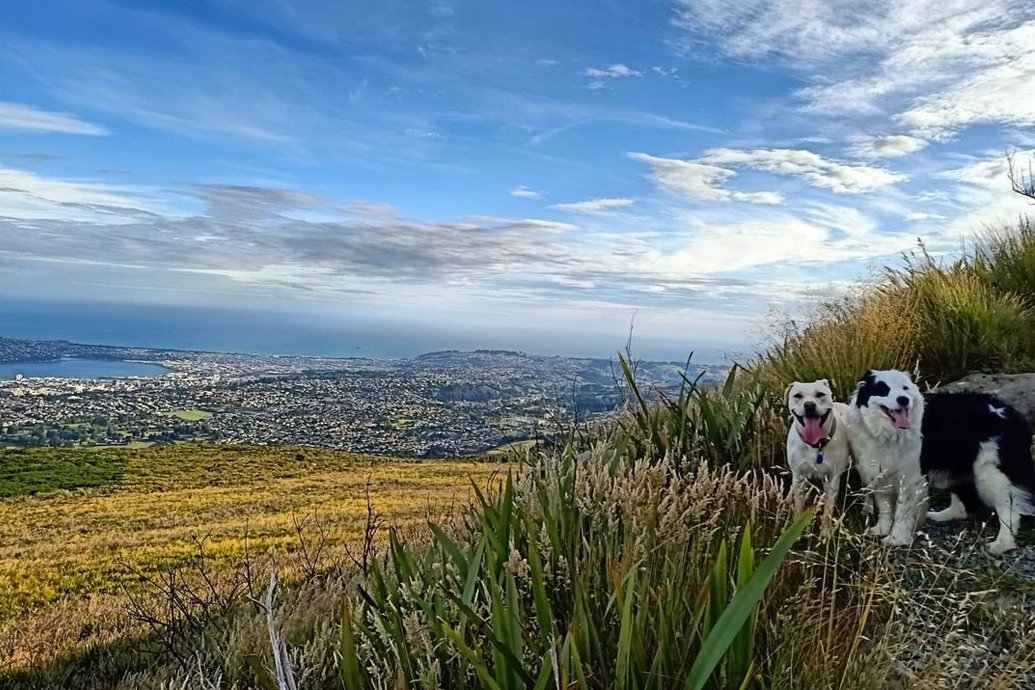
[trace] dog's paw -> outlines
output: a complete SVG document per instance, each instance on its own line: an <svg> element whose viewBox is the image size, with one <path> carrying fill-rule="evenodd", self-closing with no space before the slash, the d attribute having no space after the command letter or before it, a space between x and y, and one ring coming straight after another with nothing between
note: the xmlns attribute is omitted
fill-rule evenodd
<svg viewBox="0 0 1035 690"><path fill-rule="evenodd" d="M926 516L928 520L935 522L947 522L968 517L965 512L961 514L957 511L948 508L937 511L928 511Z"/></svg>
<svg viewBox="0 0 1035 690"><path fill-rule="evenodd" d="M872 526L867 530L867 534L871 536L884 537L888 535L890 531L890 526L881 524L877 524Z"/></svg>
<svg viewBox="0 0 1035 690"><path fill-rule="evenodd" d="M913 541L912 535L905 535L892 533L884 538L882 541L883 544L890 547L905 546L910 546Z"/></svg>
<svg viewBox="0 0 1035 690"><path fill-rule="evenodd" d="M996 555L1000 555L1010 551L1016 548L1016 542L1011 538L1006 539L998 538L987 545L989 553Z"/></svg>

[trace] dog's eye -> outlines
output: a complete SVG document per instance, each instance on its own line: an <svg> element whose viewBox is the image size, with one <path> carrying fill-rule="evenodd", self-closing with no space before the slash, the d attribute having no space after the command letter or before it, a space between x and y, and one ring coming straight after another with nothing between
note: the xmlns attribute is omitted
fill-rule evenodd
<svg viewBox="0 0 1035 690"><path fill-rule="evenodd" d="M826 394L822 392L817 392L816 395L817 398L822 398L826 397Z"/></svg>
<svg viewBox="0 0 1035 690"><path fill-rule="evenodd" d="M798 393L794 395L793 398L799 400L803 398L804 397L803 394L799 393Z"/></svg>

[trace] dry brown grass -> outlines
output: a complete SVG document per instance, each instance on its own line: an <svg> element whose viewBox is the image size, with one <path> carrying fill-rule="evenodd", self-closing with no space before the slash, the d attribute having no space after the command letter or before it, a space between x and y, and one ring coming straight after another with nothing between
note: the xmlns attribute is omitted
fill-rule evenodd
<svg viewBox="0 0 1035 690"><path fill-rule="evenodd" d="M247 553L260 559L273 547L282 555L297 550L302 542L324 545L322 556L327 562L347 561L343 546L362 540L366 517L368 485L372 505L392 526L421 526L428 518L437 519L467 501L471 479L481 484L500 466L475 462L400 460L296 448L227 448L181 446L130 451L82 451L90 453L121 453L126 466L121 480L106 486L0 499L0 670L42 664L53 658L138 633L126 616L126 592L141 588L140 574L152 575L196 561L201 543L207 561L213 569L239 567Z"/></svg>

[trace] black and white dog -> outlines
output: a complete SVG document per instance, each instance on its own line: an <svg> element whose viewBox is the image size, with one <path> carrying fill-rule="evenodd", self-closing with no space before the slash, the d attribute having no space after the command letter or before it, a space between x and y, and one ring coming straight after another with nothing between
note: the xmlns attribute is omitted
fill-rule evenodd
<svg viewBox="0 0 1035 690"><path fill-rule="evenodd" d="M849 436L863 481L872 489L878 510L878 520L871 532L885 537L888 544L909 544L926 512L927 484L952 492L950 507L926 515L935 522L963 517L983 503L995 510L1000 521L999 533L988 549L993 553L1003 553L1016 547L1015 536L1022 514L1035 514L1035 466L1031 453L1031 431L1025 419L1010 406L992 395L977 393L931 393L923 396L906 371L869 371L858 384L846 416Z"/></svg>

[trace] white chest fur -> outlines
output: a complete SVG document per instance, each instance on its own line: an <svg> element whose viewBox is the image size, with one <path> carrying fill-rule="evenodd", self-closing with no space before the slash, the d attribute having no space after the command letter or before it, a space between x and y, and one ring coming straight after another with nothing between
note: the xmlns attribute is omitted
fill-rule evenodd
<svg viewBox="0 0 1035 690"><path fill-rule="evenodd" d="M874 412L853 406L847 412L849 438L859 473L865 483L872 484L880 478L895 479L920 475L920 454L922 439L919 429L896 430L874 416Z"/></svg>
<svg viewBox="0 0 1035 690"><path fill-rule="evenodd" d="M787 456L789 466L792 472L806 478L815 480L824 479L839 474L848 468L848 446L847 433L843 430L835 434L824 447L820 449L809 446L801 439L796 430L790 429L787 440Z"/></svg>

